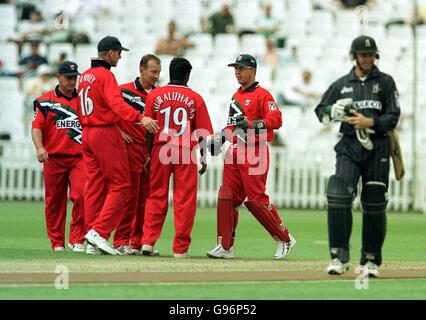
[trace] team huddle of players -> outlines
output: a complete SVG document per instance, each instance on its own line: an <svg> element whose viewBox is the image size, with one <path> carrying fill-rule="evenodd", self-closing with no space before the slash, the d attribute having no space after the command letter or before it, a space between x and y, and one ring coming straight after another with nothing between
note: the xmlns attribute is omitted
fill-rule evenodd
<svg viewBox="0 0 426 320"><path fill-rule="evenodd" d="M232 97L228 111L227 126L214 132L206 105L202 97L187 86L192 67L186 58L174 58L168 67L170 82L162 87L155 87L161 71L161 60L150 53L140 59L139 78L119 86L110 68L116 67L123 51L127 51L116 37L107 36L98 42L98 57L91 60L91 67L80 75L76 63L68 61L58 66L58 87L33 101L36 112L32 127L32 136L38 159L44 166L46 227L54 251L65 251L65 222L68 193L73 206L68 247L72 250L96 254L159 256L154 244L159 239L167 213L170 179L173 175L173 201L175 236L173 242L174 258L189 258L190 236L196 212L198 176L207 170L207 152L214 156L224 151L223 178L217 201L217 245L206 253L209 258L234 259L234 243L238 220L238 208L243 203L277 243L274 259L285 260L296 243L265 191L269 164L268 142L273 140L275 130L282 126L282 115L271 94L256 82L257 63L253 55L241 54L228 66L234 68L235 77L240 86ZM329 236L331 261L327 269L328 274L341 274L347 271L349 258L349 240L352 224L351 207L359 177L363 177L362 201L364 225L361 263L369 275L378 276L385 231L389 162L384 167L382 159L389 159L389 131L395 128L400 115L397 90L392 78L378 70L374 62L378 55L374 39L361 35L352 42L351 55L354 65L350 73L333 83L315 110L319 120L325 124L332 120L341 122L342 139L336 147L337 157L336 174L330 177L327 188ZM114 230L113 246L107 241ZM222 146L227 140L229 148Z"/></svg>
<svg viewBox="0 0 426 320"><path fill-rule="evenodd" d="M203 98L187 86L192 67L189 61L183 58L174 58L169 65L170 82L162 87L155 87L161 71L161 60L150 53L142 57L139 68L140 76L131 82L119 85L110 69L116 67L123 51L127 51L116 37L107 36L98 43L98 57L90 62L92 67L80 74L75 63L67 61L58 68L58 87L33 102L36 112L32 132L38 160L44 164L46 199L46 227L54 251L65 251L65 227L67 192L69 187L69 198L74 203L68 247L74 251L85 251L91 255L103 254L118 255L138 254L152 256L160 255L153 247L160 236L167 213L170 179L173 175L173 199L175 232L173 252L175 258L188 258L192 229L196 212L198 175L205 173L207 152L216 155L222 151L222 145L227 139L232 145L225 154L224 177L218 196L218 234L216 246L206 254L212 258L233 258L233 243L238 220L238 208L247 197L246 206L277 242L276 259L284 259L296 242L283 225L280 217L265 191L269 163L267 143L273 139L273 130L282 127L282 117L271 94L255 81L257 64L255 58L249 55L241 55L230 66L235 68L236 79L241 86L232 98L227 127L214 133L207 108ZM107 241L114 230L113 246ZM87 247L82 246L86 239Z"/></svg>

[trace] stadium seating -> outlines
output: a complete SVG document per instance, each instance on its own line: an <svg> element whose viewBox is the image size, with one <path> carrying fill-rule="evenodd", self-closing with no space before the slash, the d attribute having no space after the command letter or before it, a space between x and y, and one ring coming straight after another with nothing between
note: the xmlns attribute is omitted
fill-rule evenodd
<svg viewBox="0 0 426 320"><path fill-rule="evenodd" d="M0 58L4 63L6 68L11 69L13 69L17 67L19 62L19 58L18 49L16 45L12 43L8 43L2 42L4 43L0 43Z"/></svg>
<svg viewBox="0 0 426 320"><path fill-rule="evenodd" d="M15 28L17 23L17 15L16 10L14 5L10 4L0 4L0 42L2 41L6 41L8 37L13 36L15 32Z"/></svg>
<svg viewBox="0 0 426 320"><path fill-rule="evenodd" d="M318 84L325 88L337 77L351 68L348 54L351 38L362 32L374 36L381 52L380 68L394 77L400 90L403 112L412 112L413 108L405 105L412 103L412 73L405 71L412 67L412 57L411 28L406 25L393 25L385 30L385 23L395 18L403 18L410 6L408 2L395 0L389 1L377 0L371 10L362 13L363 21L360 25L360 10L353 11L338 9L327 1L299 0L280 0L271 2L274 16L281 21L279 36L286 38L286 47L278 50L281 55L288 51L291 46L297 46L299 57L297 64L280 66L276 71L275 80L271 80L271 69L263 66L262 61L266 46L264 37L256 34L246 34L240 37L236 34L220 34L213 39L211 35L201 32L201 21L220 9L224 3L229 4L238 30L253 30L257 19L261 14L262 2L255 0L161 0L114 0L108 2L108 12L87 21L88 25L95 23L94 31L89 33L92 43L74 47L70 44L41 45L40 52L47 55L49 62L56 60L61 52L66 52L69 59L76 61L82 71L90 66L90 58L96 56L96 42L106 34L117 35L131 51L123 54L123 58L114 71L119 82L131 81L138 73L139 60L143 54L154 52L157 39L165 35L167 23L173 18L176 22L179 35L189 34L189 39L197 46L187 50L185 56L191 61L193 68L190 84L194 89L202 93L208 106L227 104L237 85L233 71L226 66L241 52L250 53L257 57L260 66L257 76L262 85L272 90L274 94L280 93L290 80L305 68L311 68ZM13 4L0 5L0 57L9 69L16 68L21 57L29 53L29 44L24 45L20 56L16 45L5 41L6 37L14 34L18 25L18 12ZM425 110L425 100L421 93L426 89L422 72L426 65L426 27L421 25L417 28L418 40L417 46L419 75L418 101ZM44 0L38 4L45 18L49 19L66 5L66 0ZM0 88L3 92L13 90L12 96L21 95L16 81L1 81ZM167 83L170 56L161 56L162 64L161 84ZM291 110L286 116L307 123L306 114ZM223 110L213 115L215 128L220 126Z"/></svg>
<svg viewBox="0 0 426 320"><path fill-rule="evenodd" d="M48 49L48 53L47 57L49 62L53 62L56 61L61 53L66 53L68 57L68 61L69 60L73 61L75 58L74 49L72 45L68 43L57 43L59 44L54 44L50 45Z"/></svg>

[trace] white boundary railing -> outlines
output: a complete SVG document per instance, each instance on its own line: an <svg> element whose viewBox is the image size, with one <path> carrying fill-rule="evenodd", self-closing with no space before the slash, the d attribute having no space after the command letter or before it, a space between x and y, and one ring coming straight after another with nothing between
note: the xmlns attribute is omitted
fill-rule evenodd
<svg viewBox="0 0 426 320"><path fill-rule="evenodd" d="M326 203L325 191L328 178L334 172L335 154L331 148L322 152L292 152L287 149L279 147L270 148L271 159L268 178L267 189L273 203L279 207L290 208L326 208ZM35 159L35 152L32 144L24 144L2 143L0 147L0 200L42 200L44 196L42 166ZM391 171L389 193L389 209L396 211L403 211L414 210L426 213L426 154L420 154L418 161L418 175L414 181L410 169L412 159L406 156L405 160L407 168L405 177L399 182L394 179L393 171ZM218 190L222 180L223 159L218 157L210 160L206 174L199 178L198 205L203 206L215 206ZM359 207L359 196L353 205ZM411 190L411 183L415 183L414 194ZM172 200L172 193L169 198Z"/></svg>

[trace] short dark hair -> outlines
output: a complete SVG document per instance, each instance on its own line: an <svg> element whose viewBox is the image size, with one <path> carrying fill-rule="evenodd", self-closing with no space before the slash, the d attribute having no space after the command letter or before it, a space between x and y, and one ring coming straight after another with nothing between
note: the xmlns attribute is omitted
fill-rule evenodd
<svg viewBox="0 0 426 320"><path fill-rule="evenodd" d="M190 63L187 59L179 57L174 57L170 63L169 69L169 73L170 81L178 81L183 82L185 81L187 76L189 77L189 75L192 69L192 67Z"/></svg>
<svg viewBox="0 0 426 320"><path fill-rule="evenodd" d="M154 60L156 63L161 64L161 60L156 56L152 54L146 54L141 58L139 66L142 67L147 68L148 63L150 60Z"/></svg>

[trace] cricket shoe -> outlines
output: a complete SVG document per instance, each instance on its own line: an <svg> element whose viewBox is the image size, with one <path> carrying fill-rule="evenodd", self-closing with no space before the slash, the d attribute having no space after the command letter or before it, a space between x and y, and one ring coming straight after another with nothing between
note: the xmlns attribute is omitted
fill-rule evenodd
<svg viewBox="0 0 426 320"><path fill-rule="evenodd" d="M283 241L279 241L277 244L277 248L274 257L275 260L282 260L287 257L292 249L296 244L296 241L294 237L290 234L289 235L290 241L287 242Z"/></svg>
<svg viewBox="0 0 426 320"><path fill-rule="evenodd" d="M232 259L234 258L233 247L229 248L231 249L225 250L221 245L217 244L215 248L207 252L207 256L210 258L217 259Z"/></svg>
<svg viewBox="0 0 426 320"><path fill-rule="evenodd" d="M370 277L379 277L379 273L378 266L374 263L370 261L369 261L363 266L361 266L362 270L362 275Z"/></svg>
<svg viewBox="0 0 426 320"><path fill-rule="evenodd" d="M348 271L349 270L349 266L347 263L343 263L337 258L333 258L335 259L332 259L326 269L326 272L331 275L340 275Z"/></svg>
<svg viewBox="0 0 426 320"><path fill-rule="evenodd" d="M56 252L64 252L66 250L65 247L61 246L56 246L58 247L54 247L53 250Z"/></svg>
<svg viewBox="0 0 426 320"><path fill-rule="evenodd" d="M154 247L150 245L145 245L147 244L143 245L140 251L139 250L139 255L150 256L159 256L160 254L158 250L154 250Z"/></svg>
<svg viewBox="0 0 426 320"><path fill-rule="evenodd" d="M179 259L186 259L190 258L190 255L188 251L186 252L181 254L175 253L174 254L174 258Z"/></svg>
<svg viewBox="0 0 426 320"><path fill-rule="evenodd" d="M140 251L140 249L134 248L130 248L131 250L131 255L139 255Z"/></svg>
<svg viewBox="0 0 426 320"><path fill-rule="evenodd" d="M89 243L90 244L87 244L86 250L86 254L89 255L102 255L102 251L97 248Z"/></svg>
<svg viewBox="0 0 426 320"><path fill-rule="evenodd" d="M76 252L82 252L86 251L84 249L84 245L79 243L73 243L75 244L68 243L68 247L71 251Z"/></svg>
<svg viewBox="0 0 426 320"><path fill-rule="evenodd" d="M115 249L119 254L120 255L133 255L133 251L131 247L124 245L120 245L122 246L115 247Z"/></svg>
<svg viewBox="0 0 426 320"><path fill-rule="evenodd" d="M103 252L107 254L113 255L117 255L118 254L116 250L112 247L110 245L107 240L102 237L93 229L92 229L88 231L84 238L88 241L87 242L91 244Z"/></svg>

